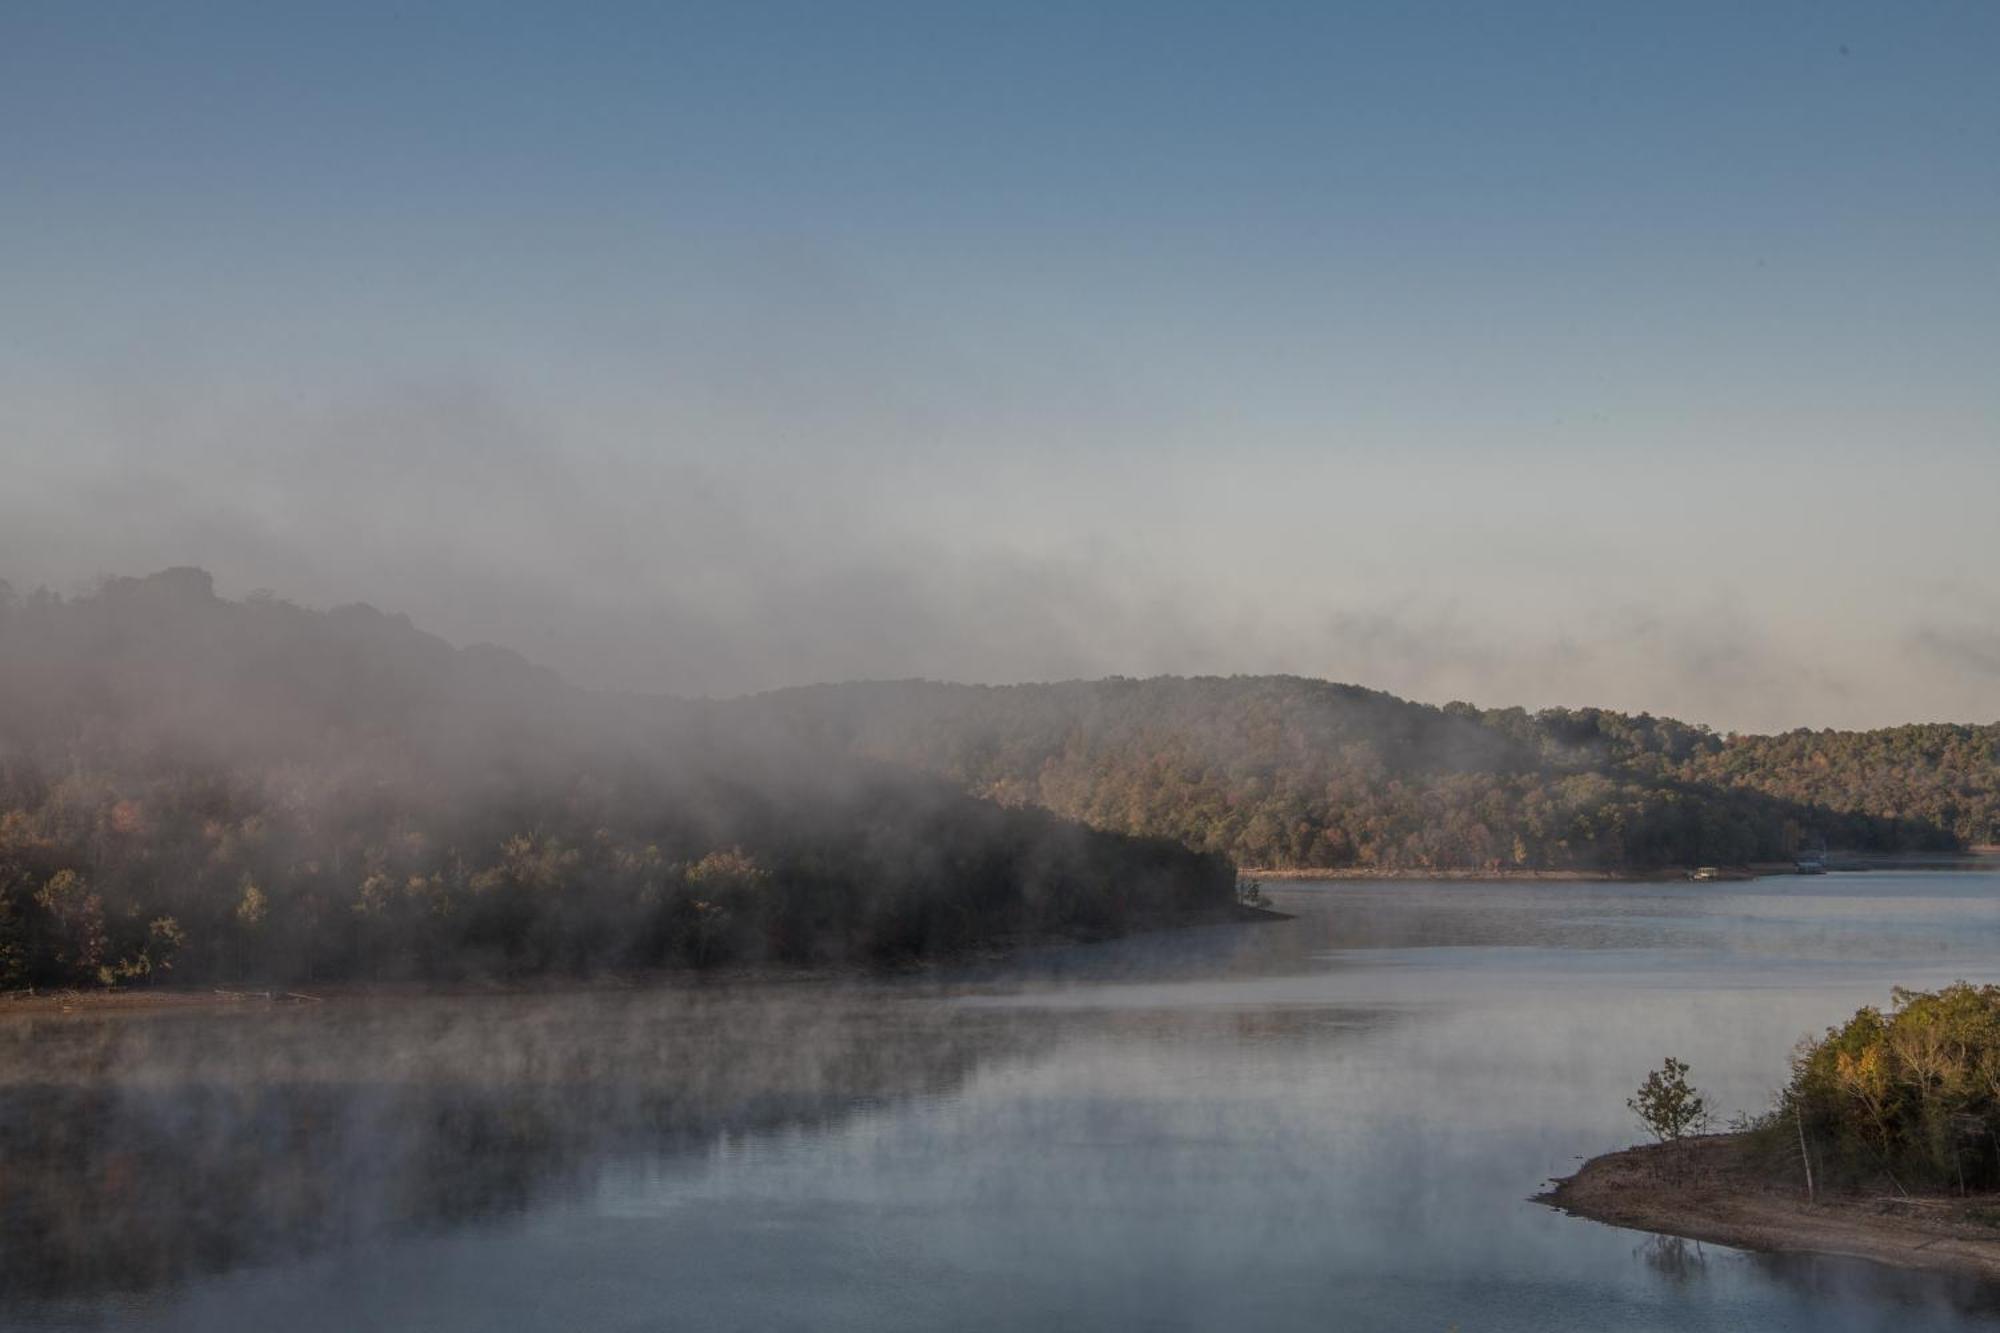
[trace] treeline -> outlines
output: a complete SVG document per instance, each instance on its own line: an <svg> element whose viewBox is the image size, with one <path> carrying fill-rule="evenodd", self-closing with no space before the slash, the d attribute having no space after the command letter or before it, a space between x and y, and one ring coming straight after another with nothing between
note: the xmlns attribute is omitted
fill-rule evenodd
<svg viewBox="0 0 2000 1333"><path fill-rule="evenodd" d="M1047 809L1107 830L1169 837L1250 866L1472 870L1638 868L1776 860L1821 847L1867 852L1938 851L2000 840L2000 727L1915 726L1868 733L1798 732L1772 737L1730 737L1670 719L1590 709L1525 710L1423 705L1357 687L1291 677L1122 679L997 688L891 681L782 691L728 706L829 746L933 771L984 797Z"/></svg>
<svg viewBox="0 0 2000 1333"><path fill-rule="evenodd" d="M199 570L175 570L72 598L0 592L0 987L183 980L457 976L927 956L1014 935L1096 934L1228 911L1235 865L1399 870L1620 869L1768 861L1809 849L1929 852L2000 840L2000 727L1915 726L1876 732L1727 737L1674 720L1593 710L1431 708L1367 689L1288 677L1114 680L997 688L902 682L813 687L717 704L586 693L498 648L458 649L365 606L314 613L267 596L225 602Z"/></svg>
<svg viewBox="0 0 2000 1333"><path fill-rule="evenodd" d="M1892 821L1894 835L1884 850L1941 845L1986 846L2000 844L2000 723L1984 725L1918 724L1860 732L1798 730L1773 736L1734 736L1690 766L1687 777L1723 787L1752 790L1813 810L1828 827L1843 829L1843 817Z"/></svg>
<svg viewBox="0 0 2000 1333"><path fill-rule="evenodd" d="M1792 1079L1778 1106L1759 1126L1761 1140L1776 1164L1808 1152L1817 1179L1824 1184L1966 1191L2000 1189L2000 987L1960 983L1937 992L1895 991L1890 1012L1864 1007L1843 1025L1804 1045L1795 1059Z"/></svg>
<svg viewBox="0 0 2000 1333"><path fill-rule="evenodd" d="M1232 868L1167 842L1096 833L1039 811L1009 810L894 773L857 779L850 793L809 803L710 793L693 819L685 792L648 799L644 780L516 789L489 808L429 800L405 788L313 786L277 778L246 780L192 771L145 780L99 772L9 783L0 820L0 987L112 984L164 979L262 981L526 976L767 961L794 964L911 960L1023 935L1099 936L1225 909L1234 885Z"/></svg>
<svg viewBox="0 0 2000 1333"><path fill-rule="evenodd" d="M1045 811L1002 807L920 774L833 752L689 705L587 695L499 650L459 650L366 607L318 614L268 598L224 602L197 570L111 582L87 598L0 597L0 986L503 976L772 961L799 964L920 958L1016 936L1097 935L1229 911L1233 868L1170 842L1094 831Z"/></svg>

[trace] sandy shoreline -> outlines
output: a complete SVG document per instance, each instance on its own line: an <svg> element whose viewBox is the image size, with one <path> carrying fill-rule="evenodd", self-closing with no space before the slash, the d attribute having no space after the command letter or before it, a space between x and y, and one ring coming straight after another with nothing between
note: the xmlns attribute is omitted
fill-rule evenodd
<svg viewBox="0 0 2000 1333"><path fill-rule="evenodd" d="M1535 1199L1572 1215L1616 1226L1759 1251L1796 1252L1857 1257L1896 1266L2000 1281L2000 1200L1992 1196L1904 1198L1823 1194L1815 1204L1805 1200L1803 1183L1773 1182L1750 1157L1744 1136L1724 1134L1686 1141L1680 1167L1669 1147L1647 1145L1590 1159L1575 1175L1550 1182L1551 1190Z"/></svg>

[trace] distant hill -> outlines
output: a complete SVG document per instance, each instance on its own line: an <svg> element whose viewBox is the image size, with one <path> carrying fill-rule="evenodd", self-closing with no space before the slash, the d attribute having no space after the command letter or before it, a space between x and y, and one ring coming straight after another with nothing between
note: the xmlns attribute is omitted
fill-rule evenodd
<svg viewBox="0 0 2000 1333"><path fill-rule="evenodd" d="M1818 846L1857 851L1943 850L2000 841L2000 726L1908 726L1878 731L1724 737L1678 720L1592 709L1482 710L1462 702L1434 708L1358 687L1295 677L1166 678L990 687L912 681L820 686L765 694L730 706L823 746L924 769L1001 802L1041 807L1106 830L1169 837L1255 867L1374 867L1386 869L1635 869L1781 859Z"/></svg>
<svg viewBox="0 0 2000 1333"><path fill-rule="evenodd" d="M116 579L77 599L0 592L0 988L146 981L504 976L752 962L819 963L917 958L1019 936L1091 935L1227 913L1235 901L1233 868L1169 841L1098 832L1041 810L1005 807L913 770L815 746L787 729L703 705L584 692L498 648L456 649L399 618L358 606L317 613L270 598L222 600L202 571L181 568L143 579Z"/></svg>

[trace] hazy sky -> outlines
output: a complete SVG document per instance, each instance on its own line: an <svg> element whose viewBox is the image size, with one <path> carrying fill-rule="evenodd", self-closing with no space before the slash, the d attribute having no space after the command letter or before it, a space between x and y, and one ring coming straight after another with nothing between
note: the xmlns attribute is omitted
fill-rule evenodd
<svg viewBox="0 0 2000 1333"><path fill-rule="evenodd" d="M857 675L1007 680L1088 674L1284 670L1351 680L1434 701L1595 703L1751 728L2000 716L2000 4L1141 4L283 5L0 5L0 573L18 588L200 563L234 596L262 586L311 605L367 600L455 639L505 642L587 684L717 693Z"/></svg>

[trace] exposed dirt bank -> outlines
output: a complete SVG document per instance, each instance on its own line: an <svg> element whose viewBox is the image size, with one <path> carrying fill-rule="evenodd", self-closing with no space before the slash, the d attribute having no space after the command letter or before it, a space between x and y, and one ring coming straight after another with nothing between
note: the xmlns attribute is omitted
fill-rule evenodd
<svg viewBox="0 0 2000 1333"><path fill-rule="evenodd" d="M1596 1157L1536 1199L1573 1215L1609 1224L1753 1250L1856 1256L1892 1265L2000 1280L2000 1197L1892 1197L1822 1194L1816 1203L1806 1201L1803 1181L1774 1181L1748 1151L1744 1135L1714 1135L1685 1141L1679 1149L1653 1144Z"/></svg>

